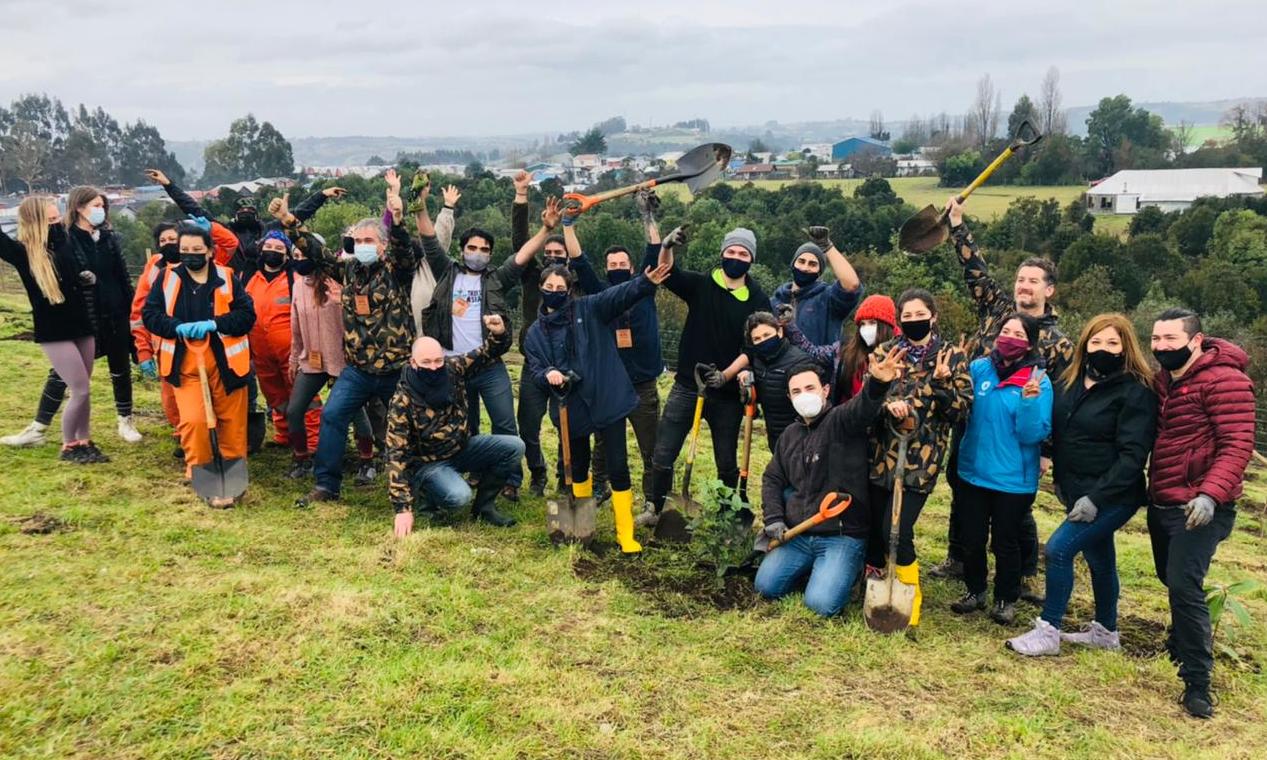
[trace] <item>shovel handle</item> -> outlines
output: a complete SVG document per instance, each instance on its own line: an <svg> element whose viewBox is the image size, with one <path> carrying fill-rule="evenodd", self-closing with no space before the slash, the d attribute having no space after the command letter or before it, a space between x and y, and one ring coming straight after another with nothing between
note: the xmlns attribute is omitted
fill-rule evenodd
<svg viewBox="0 0 1267 760"><path fill-rule="evenodd" d="M186 345L195 354L207 427L213 434L216 429L217 418L213 407L205 361L206 353L209 343L208 337L197 341L186 339Z"/></svg>
<svg viewBox="0 0 1267 760"><path fill-rule="evenodd" d="M989 179L992 174L1018 150L1023 147L1035 144L1042 139L1042 135L1030 119L1025 119L1018 127L1012 141L1005 150L989 164L957 197L958 202L962 203L977 189ZM945 218L947 211L943 210L941 218Z"/></svg>
<svg viewBox="0 0 1267 760"><path fill-rule="evenodd" d="M564 479L565 485L572 486L573 480L571 462L571 453L568 418L568 411L566 403L561 403L559 408L560 438L563 459Z"/></svg>
<svg viewBox="0 0 1267 760"><path fill-rule="evenodd" d="M565 193L562 198L568 206L579 209L579 213L584 213L594 206L600 203L636 193L644 189L652 189L669 177L658 179L652 179L626 187L618 188L592 195L585 195L581 193Z"/></svg>
<svg viewBox="0 0 1267 760"><path fill-rule="evenodd" d="M824 496L820 503L818 512L785 532L781 539L770 541L769 548L772 549L794 538L829 519L839 516L852 505L852 497L848 494L842 495L836 492L830 492Z"/></svg>

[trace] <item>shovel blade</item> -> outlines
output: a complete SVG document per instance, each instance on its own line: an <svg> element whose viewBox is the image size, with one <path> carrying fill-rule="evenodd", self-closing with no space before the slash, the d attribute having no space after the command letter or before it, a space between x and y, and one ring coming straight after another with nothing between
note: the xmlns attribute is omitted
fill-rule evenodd
<svg viewBox="0 0 1267 760"><path fill-rule="evenodd" d="M909 627L915 598L915 587L893 579L868 578L864 602L864 620L868 628L879 633L890 634L904 631Z"/></svg>
<svg viewBox="0 0 1267 760"><path fill-rule="evenodd" d="M684 182L693 195L717 181L729 163L733 152L730 146L720 143L709 143L694 148L677 161L678 172L688 176Z"/></svg>
<svg viewBox="0 0 1267 760"><path fill-rule="evenodd" d="M243 458L237 458L195 466L192 470L192 488L202 499L236 499L244 493L248 485L247 461Z"/></svg>
<svg viewBox="0 0 1267 760"><path fill-rule="evenodd" d="M949 236L949 228L939 212L933 205L929 205L905 221L899 231L899 248L910 253L925 253L935 248L947 240Z"/></svg>

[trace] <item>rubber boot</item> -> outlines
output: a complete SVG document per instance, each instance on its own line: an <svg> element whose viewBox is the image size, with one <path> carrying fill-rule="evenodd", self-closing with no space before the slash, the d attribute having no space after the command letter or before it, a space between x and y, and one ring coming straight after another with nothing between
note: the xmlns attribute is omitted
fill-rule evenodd
<svg viewBox="0 0 1267 760"><path fill-rule="evenodd" d="M262 411L248 413L247 439L248 441L248 454L253 455L258 453L263 443L266 434L267 414Z"/></svg>
<svg viewBox="0 0 1267 760"><path fill-rule="evenodd" d="M570 494L561 498L548 500L546 507L546 514L548 533L551 542L556 546L573 540L575 533L572 499Z"/></svg>
<svg viewBox="0 0 1267 760"><path fill-rule="evenodd" d="M642 546L634 539L633 495L631 490L612 491L611 501L613 510L617 541L623 554L632 554L641 552Z"/></svg>
<svg viewBox="0 0 1267 760"><path fill-rule="evenodd" d="M495 502L497 497L501 490L502 483L494 482L482 482L477 490L472 506L472 514L475 518L499 527L510 527L516 525L516 519L503 514L496 509Z"/></svg>
<svg viewBox="0 0 1267 760"><path fill-rule="evenodd" d="M900 582L914 587L914 596L912 604L912 611L910 621L910 627L915 628L918 624L920 619L922 600L922 592L919 581L919 563L917 561L909 565L895 567L895 578Z"/></svg>
<svg viewBox="0 0 1267 760"><path fill-rule="evenodd" d="M593 494L593 486L592 477L583 482L574 482L572 487L573 499L574 540L585 546L592 544L596 531L596 506Z"/></svg>

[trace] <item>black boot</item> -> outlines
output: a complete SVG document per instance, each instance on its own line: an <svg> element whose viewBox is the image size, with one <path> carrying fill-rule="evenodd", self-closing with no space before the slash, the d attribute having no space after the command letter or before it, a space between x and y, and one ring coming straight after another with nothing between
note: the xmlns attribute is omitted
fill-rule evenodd
<svg viewBox="0 0 1267 760"><path fill-rule="evenodd" d="M1187 713L1194 718L1207 719L1213 717L1213 701L1208 686L1197 684L1188 684L1179 700Z"/></svg>
<svg viewBox="0 0 1267 760"><path fill-rule="evenodd" d="M473 517L498 527L510 527L516 525L516 519L503 514L496 509L495 503L502 486L498 483L481 482L476 494L472 507Z"/></svg>
<svg viewBox="0 0 1267 760"><path fill-rule="evenodd" d="M267 417L266 412L248 412L248 454L253 455L258 453L262 445L266 432Z"/></svg>

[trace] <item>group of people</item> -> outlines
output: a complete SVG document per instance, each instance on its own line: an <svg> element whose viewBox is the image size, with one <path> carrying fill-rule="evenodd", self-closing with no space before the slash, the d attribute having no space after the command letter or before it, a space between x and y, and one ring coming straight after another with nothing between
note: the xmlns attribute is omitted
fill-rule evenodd
<svg viewBox="0 0 1267 760"><path fill-rule="evenodd" d="M805 578L804 604L825 617L841 612L858 580L884 574L893 504L899 504L895 578L916 589L911 626L919 625L922 599L914 526L944 467L952 496L948 559L931 572L964 580L965 592L950 609L1012 625L1022 599L1042 607L1032 630L1005 642L1019 656L1057 655L1063 643L1117 650L1118 579L1113 534L1146 505L1157 575L1168 589L1173 619L1166 646L1186 685L1182 701L1189 714L1209 717L1212 641L1202 582L1216 548L1230 533L1253 440L1254 399L1244 350L1204 334L1198 315L1176 307L1157 316L1150 341L1156 372L1124 315L1095 315L1074 343L1056 325L1054 266L1040 257L1022 262L1010 293L991 277L955 198L946 206L951 239L980 319L976 332L957 341L941 334L937 299L925 289L865 297L861 279L824 227L811 227L793 258L789 281L767 296L749 270L758 256L757 236L741 226L726 234L709 271L690 272L676 262L689 237L683 226L660 238L653 192L636 197L645 233L643 248L608 247L598 275L576 236L580 212L549 198L530 236L529 176L514 178L511 256L494 266L495 235L476 226L463 231L451 256L459 191L448 186L434 221L428 210L429 181L419 178L407 206L395 171L389 171L384 215L356 221L334 249L304 224L339 188L327 189L290 210L287 196L270 203L265 223L249 199L222 225L163 174L153 173L188 219L155 227L153 252L135 286L130 280L99 189L75 188L63 214L50 196L32 196L21 203L16 240L0 235L0 256L16 268L32 303L35 336L52 366L35 422L5 444L38 443L69 388L62 424L62 460L85 464L108 461L89 435L89 384L96 356L108 357L122 439L140 441L131 417L131 353L144 376L161 380L162 406L180 445L186 476L212 459L202 384L207 384L222 458L241 459L258 446L270 411L276 440L293 452L292 479L314 479L310 501L340 498L349 426L356 442L358 483L374 480L376 449L386 469L396 536L409 535L417 515L444 521L468 507L475 518L500 527L514 525L497 500L518 501L526 460L531 493L545 495L549 470L539 434L547 413L561 433L556 473L562 498L548 507L552 541L589 543L595 536L595 505L610 500L620 551L641 552L635 531L657 525L672 487L674 466L699 413L708 425L718 477L733 488L740 477L736 451L746 403L759 403L772 458L762 477L761 532L778 545L762 560L753 583L766 598L784 597ZM656 382L664 369L655 295L661 285L686 306L673 382L663 400ZM1046 541L1046 593L1038 586L1039 542L1031 507L1048 468L1067 518ZM1081 633L1065 630L1078 553L1090 566L1095 618ZM512 345L512 291L521 288L519 347L525 360L516 395L502 357ZM785 541L787 531L813 516L825 494L850 494L850 508ZM626 422L632 426L644 470L638 514L626 446ZM480 434L481 403L493 430ZM987 581L990 551L994 556L993 594ZM233 499L209 498L211 507L231 507Z"/></svg>

